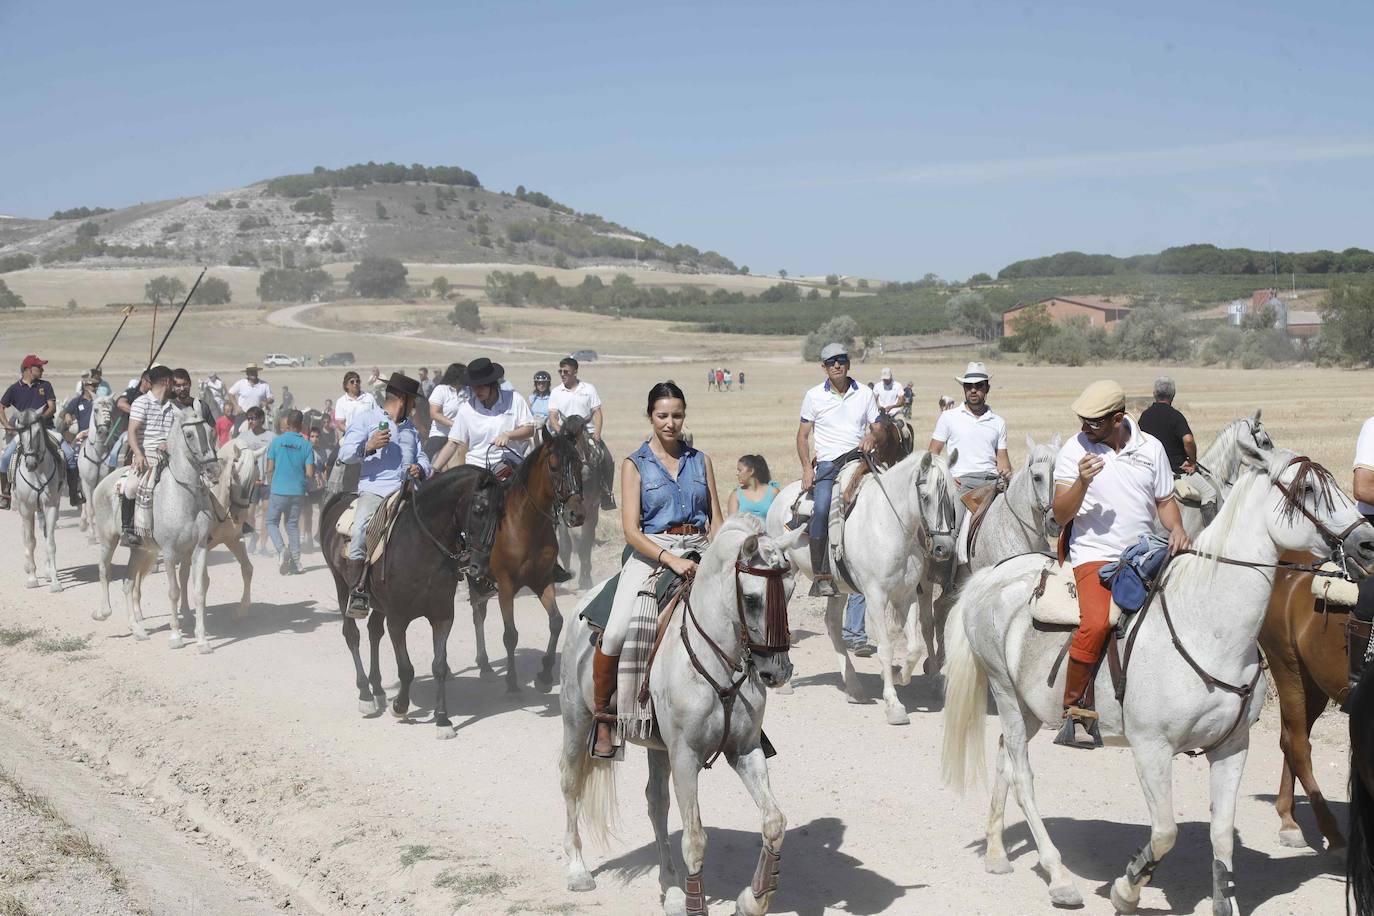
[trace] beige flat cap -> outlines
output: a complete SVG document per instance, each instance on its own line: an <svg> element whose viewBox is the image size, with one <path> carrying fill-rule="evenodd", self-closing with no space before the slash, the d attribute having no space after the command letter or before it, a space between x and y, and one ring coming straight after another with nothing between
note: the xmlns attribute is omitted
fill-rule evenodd
<svg viewBox="0 0 1374 916"><path fill-rule="evenodd" d="M1092 419L1125 409L1125 396L1122 388L1117 382L1110 380L1099 380L1089 385L1071 405L1072 413L1083 418Z"/></svg>

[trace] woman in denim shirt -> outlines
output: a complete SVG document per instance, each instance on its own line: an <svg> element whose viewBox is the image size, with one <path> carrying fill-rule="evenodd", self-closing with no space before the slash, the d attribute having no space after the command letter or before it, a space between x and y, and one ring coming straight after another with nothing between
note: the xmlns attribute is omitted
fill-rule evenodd
<svg viewBox="0 0 1374 916"><path fill-rule="evenodd" d="M622 568L609 619L595 652L593 666L595 711L597 722L593 756L612 758L615 751L612 740L615 715L610 699L615 691L618 659L630 624L637 595L650 575L662 565L682 576L695 569L696 563L683 555L691 551L704 551L709 538L723 521L710 458L680 440L686 409L685 395L674 382L658 382L648 393L647 411L652 431L650 438L622 463L621 500L622 525L628 546L634 551Z"/></svg>

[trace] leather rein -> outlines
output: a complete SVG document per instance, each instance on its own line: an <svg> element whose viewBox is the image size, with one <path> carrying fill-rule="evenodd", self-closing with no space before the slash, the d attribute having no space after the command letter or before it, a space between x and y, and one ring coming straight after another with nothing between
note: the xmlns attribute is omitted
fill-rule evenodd
<svg viewBox="0 0 1374 916"><path fill-rule="evenodd" d="M722 705L724 717L720 741L702 766L708 769L723 754L729 735L734 703L750 674L753 654L769 654L790 650L791 641L786 599L782 579L789 571L789 567L777 568L750 567L738 561L735 565L735 590L740 648L736 657L722 649L703 628L697 618L689 598L694 576L683 585L680 596L684 609L680 626L680 639L693 667L716 693ZM763 642L755 642L744 613L745 603L741 578L744 574L767 579ZM717 680L704 666L692 645L689 621L716 657L728 669L724 684Z"/></svg>

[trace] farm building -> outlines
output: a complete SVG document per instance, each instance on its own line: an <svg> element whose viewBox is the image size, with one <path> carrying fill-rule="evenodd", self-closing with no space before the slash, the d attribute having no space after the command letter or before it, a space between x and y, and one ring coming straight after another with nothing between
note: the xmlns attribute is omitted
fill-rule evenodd
<svg viewBox="0 0 1374 916"><path fill-rule="evenodd" d="M1130 306L1110 298L1081 296L1072 298L1057 296L1040 300L1036 303L1021 303L1002 313L1003 335L1014 335L1014 326L1021 312L1032 305L1045 304L1050 319L1056 324L1063 324L1076 317L1086 317L1092 325L1109 329L1130 312Z"/></svg>
<svg viewBox="0 0 1374 916"><path fill-rule="evenodd" d="M1275 315L1274 327L1281 330L1287 328L1289 321L1289 312L1287 303L1278 296L1276 289L1255 290L1250 300L1236 299L1229 304L1227 311L1227 323L1233 327L1240 327L1246 314L1258 314L1266 308L1271 308Z"/></svg>

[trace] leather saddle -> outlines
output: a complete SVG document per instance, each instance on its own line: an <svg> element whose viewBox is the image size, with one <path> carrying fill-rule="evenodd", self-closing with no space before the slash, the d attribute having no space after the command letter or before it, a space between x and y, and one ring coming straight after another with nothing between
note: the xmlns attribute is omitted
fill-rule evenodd
<svg viewBox="0 0 1374 916"><path fill-rule="evenodd" d="M977 536L988 511L1000 493L1004 492L1005 484L1000 481L989 483L961 495L960 499L968 512L966 547L968 559L972 559L975 553Z"/></svg>
<svg viewBox="0 0 1374 916"><path fill-rule="evenodd" d="M409 487L403 486L390 495L378 508L368 525L366 536L366 555L369 565L375 565L383 555L386 541L395 521L404 507ZM349 544L353 534L353 528L356 515L356 499L344 509L337 520L335 526L336 533L340 535L339 546L341 558L346 558Z"/></svg>

